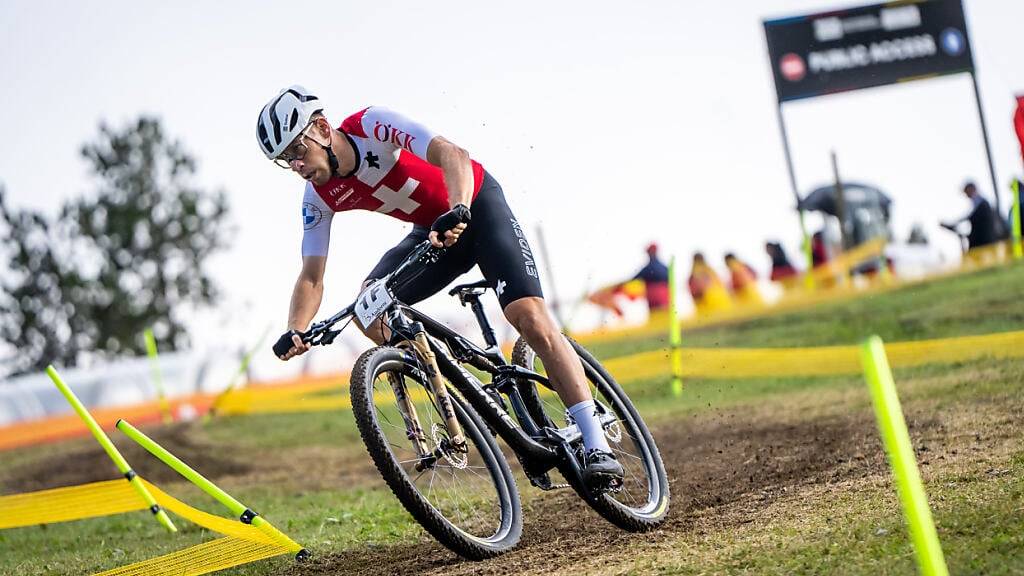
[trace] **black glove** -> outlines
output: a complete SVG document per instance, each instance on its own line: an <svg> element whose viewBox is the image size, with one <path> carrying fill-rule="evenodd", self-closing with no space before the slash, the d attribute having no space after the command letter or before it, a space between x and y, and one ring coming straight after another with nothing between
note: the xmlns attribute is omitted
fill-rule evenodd
<svg viewBox="0 0 1024 576"><path fill-rule="evenodd" d="M302 333L296 330L289 330L283 334L273 346L274 355L279 358L287 353L295 345L291 336Z"/></svg>
<svg viewBox="0 0 1024 576"><path fill-rule="evenodd" d="M457 204L455 207L441 215L435 220L431 227L431 231L436 231L438 234L438 239L443 242L445 239L445 232L452 230L460 223L464 223L468 224L471 220L471 213L469 208L463 204Z"/></svg>

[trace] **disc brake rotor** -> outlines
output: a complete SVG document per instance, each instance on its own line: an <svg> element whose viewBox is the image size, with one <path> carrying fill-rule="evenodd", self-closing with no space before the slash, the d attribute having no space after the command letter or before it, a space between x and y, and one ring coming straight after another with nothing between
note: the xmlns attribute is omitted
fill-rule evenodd
<svg viewBox="0 0 1024 576"><path fill-rule="evenodd" d="M437 423L433 423L431 427L431 435L436 449L451 466L457 469L465 469L468 463L468 454L454 451L450 442L442 426Z"/></svg>
<svg viewBox="0 0 1024 576"><path fill-rule="evenodd" d="M609 441L616 443L620 442L622 438L622 431L618 419L616 421L607 426L604 430L605 435Z"/></svg>

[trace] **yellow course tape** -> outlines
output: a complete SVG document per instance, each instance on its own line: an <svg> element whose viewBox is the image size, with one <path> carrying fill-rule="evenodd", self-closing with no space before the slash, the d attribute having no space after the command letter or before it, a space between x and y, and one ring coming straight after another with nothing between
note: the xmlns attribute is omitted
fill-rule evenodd
<svg viewBox="0 0 1024 576"><path fill-rule="evenodd" d="M678 376L714 379L769 377L815 376L859 374L861 370L858 346L829 346L792 348L680 348L681 366ZM903 367L948 363L986 357L1009 358L1024 357L1024 331L885 344L892 366ZM267 390L265 398L256 388L236 397L227 397L221 407L221 414L293 413L350 409L351 405L348 395L309 396L309 390ZM621 383L672 376L671 350L664 348L603 361L604 366ZM411 390L417 401L422 399L422 390Z"/></svg>
<svg viewBox="0 0 1024 576"><path fill-rule="evenodd" d="M194 508L169 495L150 483L142 482L162 508L198 525L226 536L220 539L102 573L106 575L199 575L287 553L297 553L302 547L267 522L257 527L211 514ZM149 507L127 481L121 479L0 497L0 529L46 524L145 510Z"/></svg>
<svg viewBox="0 0 1024 576"><path fill-rule="evenodd" d="M331 395L307 397L303 391L297 391L292 394L275 394L268 398L264 398L253 391L248 396L237 398L226 396L220 407L220 413L224 415L235 414L285 413L339 410L347 410L351 408L351 398L347 395ZM426 400L427 396L423 389L418 387L408 391L409 397L415 402ZM376 392L374 396L377 403L394 399L393 394L386 392Z"/></svg>
<svg viewBox="0 0 1024 576"><path fill-rule="evenodd" d="M682 373L683 377L725 378L843 375L860 373L859 348L855 346L832 346L797 348L682 348ZM1024 331L994 334L885 344L892 366L904 367L955 362L986 357L1009 358L1024 357ZM669 376L671 367L667 348L604 361L605 367L622 382Z"/></svg>
<svg viewBox="0 0 1024 576"><path fill-rule="evenodd" d="M119 479L77 486L67 487L14 495L0 496L0 529L56 523L80 519L97 517L148 509L147 505L130 484L123 479Z"/></svg>
<svg viewBox="0 0 1024 576"><path fill-rule="evenodd" d="M253 542L229 536L144 561L100 573L96 576L188 576L204 574L280 555L286 551L275 545Z"/></svg>

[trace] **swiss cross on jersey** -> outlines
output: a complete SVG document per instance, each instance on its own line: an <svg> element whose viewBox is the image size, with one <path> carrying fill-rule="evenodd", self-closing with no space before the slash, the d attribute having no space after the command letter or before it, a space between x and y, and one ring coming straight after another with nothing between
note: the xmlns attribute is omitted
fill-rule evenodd
<svg viewBox="0 0 1024 576"><path fill-rule="evenodd" d="M441 169L425 161L428 144L436 135L423 126L390 110L378 107L370 107L345 119L339 128L354 147L358 165L353 173L345 177L334 177L322 186L313 185L316 192L328 207L335 212L350 210L367 210L379 212L412 223L428 227L439 216L450 209L449 200ZM474 178L473 197L479 192L483 177L483 167L475 161L471 161Z"/></svg>

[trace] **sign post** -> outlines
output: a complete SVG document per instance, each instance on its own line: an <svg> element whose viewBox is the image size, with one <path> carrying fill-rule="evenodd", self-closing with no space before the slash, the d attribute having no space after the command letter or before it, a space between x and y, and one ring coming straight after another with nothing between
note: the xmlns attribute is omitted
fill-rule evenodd
<svg viewBox="0 0 1024 576"><path fill-rule="evenodd" d="M1001 212L997 181L976 78L971 46L961 0L919 0L906 2L893 2L763 21L779 107L779 118L792 187L797 194L781 107L784 102L952 74L969 73L972 79L997 211Z"/></svg>

